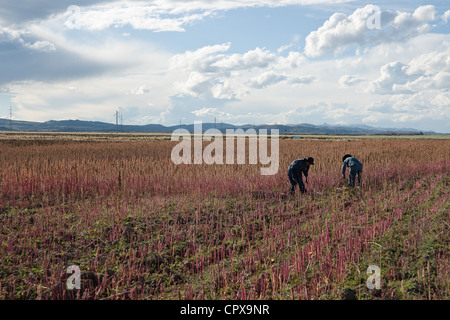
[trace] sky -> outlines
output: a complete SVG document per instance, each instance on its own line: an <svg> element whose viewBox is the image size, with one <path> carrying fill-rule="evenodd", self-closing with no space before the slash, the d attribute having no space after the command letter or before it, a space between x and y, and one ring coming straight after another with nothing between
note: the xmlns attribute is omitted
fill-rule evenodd
<svg viewBox="0 0 450 320"><path fill-rule="evenodd" d="M241 124L361 124L377 127L411 128L450 133L450 3L445 1L259 0L157 0L151 1L51 0L0 0L0 117L8 118L10 106L15 120L39 121L75 119L114 123L116 110L121 113L123 124L141 125L155 123L166 125L187 124L196 121Z"/></svg>

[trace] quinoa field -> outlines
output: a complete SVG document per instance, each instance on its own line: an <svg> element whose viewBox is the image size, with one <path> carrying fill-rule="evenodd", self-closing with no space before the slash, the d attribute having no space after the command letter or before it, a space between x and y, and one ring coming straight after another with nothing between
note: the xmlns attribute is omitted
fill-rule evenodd
<svg viewBox="0 0 450 320"><path fill-rule="evenodd" d="M0 300L53 300L70 299L111 300L338 300L352 294L357 300L445 300L450 298L450 188L450 139L321 139L307 138L296 140L284 138L279 141L279 171L275 176L260 175L260 166L251 164L175 165L169 156L176 142L148 137L137 139L102 139L89 137L57 139L56 135L23 140L11 135L0 140ZM313 156L316 164L310 168L306 195L290 196L287 168L294 159ZM364 165L361 187L350 189L340 173L344 153L355 155ZM69 266L78 266L82 285L74 290L67 287ZM368 288L368 266L378 266L380 271L379 288Z"/></svg>

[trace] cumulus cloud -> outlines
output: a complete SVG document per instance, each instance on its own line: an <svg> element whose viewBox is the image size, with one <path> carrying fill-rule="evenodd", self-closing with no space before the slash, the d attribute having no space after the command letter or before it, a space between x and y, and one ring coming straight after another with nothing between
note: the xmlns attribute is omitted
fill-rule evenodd
<svg viewBox="0 0 450 320"><path fill-rule="evenodd" d="M394 123L408 123L417 125L421 122L426 122L444 125L450 121L450 110L447 105L450 101L450 94L447 92L442 92L435 90L427 90L429 91L420 92L408 95L406 94L399 94L390 96L386 99L374 102L367 108L367 112L361 121L368 123L374 123L384 121L388 121Z"/></svg>
<svg viewBox="0 0 450 320"><path fill-rule="evenodd" d="M170 68L173 70L183 70L203 72L214 72L218 70L217 66L213 65L225 57L219 53L228 51L231 45L230 43L223 43L225 44L206 46L193 51L189 50L181 54L177 54L173 56L170 60Z"/></svg>
<svg viewBox="0 0 450 320"><path fill-rule="evenodd" d="M12 41L20 39L24 32L19 30L13 29L6 27L4 27L0 25L0 38L3 42L8 41Z"/></svg>
<svg viewBox="0 0 450 320"><path fill-rule="evenodd" d="M406 73L410 75L417 74L432 75L437 73L441 71L445 71L450 72L450 45L448 45L445 51L433 51L428 53L422 54L415 58L410 61L407 68Z"/></svg>
<svg viewBox="0 0 450 320"><path fill-rule="evenodd" d="M432 49L425 53L421 53L414 57L400 61L391 62L383 65L380 69L378 78L370 82L367 88L367 92L383 95L369 105L366 114L362 120L368 123L389 123L393 125L406 124L411 127L422 128L432 128L432 130L441 130L446 133L450 119L450 93L448 89L450 82L450 46L448 42L444 41L438 45L432 46Z"/></svg>
<svg viewBox="0 0 450 320"><path fill-rule="evenodd" d="M446 24L450 18L450 10L447 10L441 17L442 21L443 20Z"/></svg>
<svg viewBox="0 0 450 320"><path fill-rule="evenodd" d="M432 97L430 101L432 106L433 105L437 106L440 108L444 108L446 109L443 109L447 111L447 118L450 118L449 110L448 110L448 106L450 106L450 92L446 91L447 92L439 92L433 97Z"/></svg>
<svg viewBox="0 0 450 320"><path fill-rule="evenodd" d="M406 64L399 62L392 62L381 67L380 72L380 76L369 84L368 91L380 94L388 94L407 93L411 94L425 90L438 89L447 90L450 82L450 46L444 51L435 51L420 55L414 58Z"/></svg>
<svg viewBox="0 0 450 320"><path fill-rule="evenodd" d="M53 43L46 41L36 41L33 43L25 43L24 45L28 48L39 51L44 52L48 52L55 51L56 49L55 45Z"/></svg>
<svg viewBox="0 0 450 320"><path fill-rule="evenodd" d="M288 83L293 85L295 86L309 84L315 81L316 79L316 77L312 75L302 76L298 76L292 75L288 77Z"/></svg>
<svg viewBox="0 0 450 320"><path fill-rule="evenodd" d="M241 98L247 94L251 88L260 89L283 82L291 85L295 85L311 83L314 79L313 77L278 72L278 70L291 70L297 68L307 60L301 53L291 51L285 56L258 47L243 53L228 54L231 43L222 44L202 47L196 50L174 55L170 60L170 69L186 72L188 76L185 81L177 81L174 86L183 94L199 97L212 96L219 99L226 99Z"/></svg>
<svg viewBox="0 0 450 320"><path fill-rule="evenodd" d="M430 76L421 76L414 80L403 84L397 84L393 86L393 92L405 92L409 93L420 92L421 90L438 89L448 89L450 82L450 72L439 72L434 75Z"/></svg>
<svg viewBox="0 0 450 320"><path fill-rule="evenodd" d="M174 84L175 88L179 90L182 94L190 95L195 97L199 97L205 93L210 91L210 89L214 84L212 78L204 74L197 72L191 72L188 79L185 81L178 81Z"/></svg>
<svg viewBox="0 0 450 320"><path fill-rule="evenodd" d="M236 98L242 98L246 96L250 91L244 86L243 86L237 81L233 79L225 79L220 82L214 84L211 88L211 93L213 98L218 99L223 99L230 100Z"/></svg>
<svg viewBox="0 0 450 320"><path fill-rule="evenodd" d="M42 41L36 40L38 41L27 40L30 38L31 34L29 30L24 30L5 27L0 26L0 42L6 42L17 43L26 48L37 51L44 52L50 52L56 50L55 44L51 42L47 41Z"/></svg>
<svg viewBox="0 0 450 320"><path fill-rule="evenodd" d="M251 87L261 89L266 87L270 85L276 84L283 81L287 79L288 78L284 75L279 75L277 74L273 71L269 71L255 77L251 78L249 82Z"/></svg>
<svg viewBox="0 0 450 320"><path fill-rule="evenodd" d="M401 85L406 83L412 79L412 77L406 73L408 66L400 62L392 62L381 67L380 72L379 78L369 84L368 91L381 94L392 94L395 86Z"/></svg>
<svg viewBox="0 0 450 320"><path fill-rule="evenodd" d="M338 81L340 86L345 88L354 86L361 83L365 81L366 80L358 75L343 75Z"/></svg>
<svg viewBox="0 0 450 320"><path fill-rule="evenodd" d="M307 62L307 58L301 53L297 51L290 51L286 57L282 56L279 56L278 60L277 65L278 68L283 69L287 68L290 69L294 69L299 67L305 63ZM284 51L285 50L281 51L277 51L280 53Z"/></svg>
<svg viewBox="0 0 450 320"><path fill-rule="evenodd" d="M146 85L141 85L137 87L132 89L129 93L129 94L134 95L142 95L147 94L151 91L150 90Z"/></svg>
<svg viewBox="0 0 450 320"><path fill-rule="evenodd" d="M435 19L435 13L436 15L435 7L432 5L424 5L426 6L421 6L416 9L412 15L412 18L414 18L418 21L434 21Z"/></svg>
<svg viewBox="0 0 450 320"><path fill-rule="evenodd" d="M282 74L278 74L272 70L263 73L250 79L249 82L250 87L260 89L266 88L266 87L280 83L286 83L292 85L302 85L312 83L316 78L310 75L306 76L301 76Z"/></svg>
<svg viewBox="0 0 450 320"><path fill-rule="evenodd" d="M395 41L405 41L420 34L428 32L431 27L430 22L434 21L436 12L434 6L430 5L418 7L413 13L399 12L381 12L378 6L368 5L363 8L356 9L352 14L348 16L342 13L334 13L319 29L312 32L306 37L305 53L307 56L316 57L326 53L338 53L344 50L351 45L366 46ZM380 20L380 28L374 28L376 19Z"/></svg>
<svg viewBox="0 0 450 320"><path fill-rule="evenodd" d="M227 72L241 70L247 70L255 68L262 68L266 67L275 61L276 55L265 49L258 47L242 54L220 54L229 50L231 45L230 43L225 43L225 44L206 46L193 51L187 51L181 54L177 54L172 57L170 61L171 69L191 70L194 71L207 73L218 72Z"/></svg>
<svg viewBox="0 0 450 320"><path fill-rule="evenodd" d="M196 110L193 110L191 113L198 117L219 117L223 119L226 118L233 116L229 113L218 110L220 109L214 108L205 108L207 107Z"/></svg>
<svg viewBox="0 0 450 320"><path fill-rule="evenodd" d="M255 49L247 52L243 54L234 54L226 56L214 63L213 66L220 68L222 70L237 70L257 68L264 68L275 61L276 55L267 50L258 47Z"/></svg>

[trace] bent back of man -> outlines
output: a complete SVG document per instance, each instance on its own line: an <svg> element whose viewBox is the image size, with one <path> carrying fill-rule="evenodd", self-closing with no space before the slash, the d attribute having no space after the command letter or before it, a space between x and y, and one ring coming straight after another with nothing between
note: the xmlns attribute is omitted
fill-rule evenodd
<svg viewBox="0 0 450 320"><path fill-rule="evenodd" d="M343 160L342 173L345 180L345 172L347 167L349 167L349 179L348 183L349 187L354 187L355 185L356 175L358 178L358 184L361 185L361 176L363 168L363 164L358 160L354 157L350 155L344 155Z"/></svg>

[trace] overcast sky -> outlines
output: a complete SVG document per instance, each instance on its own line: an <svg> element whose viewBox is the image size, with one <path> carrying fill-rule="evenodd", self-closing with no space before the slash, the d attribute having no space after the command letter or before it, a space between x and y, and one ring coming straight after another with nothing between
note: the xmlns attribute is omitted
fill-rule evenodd
<svg viewBox="0 0 450 320"><path fill-rule="evenodd" d="M450 5L448 1L426 1L264 0L172 0L138 1L0 0L0 117L8 117L9 106L13 107L14 119L36 121L74 119L113 122L116 109L121 112L124 124L160 123L166 125L199 121L260 124L264 123L361 124L379 127L413 128L450 133Z"/></svg>

